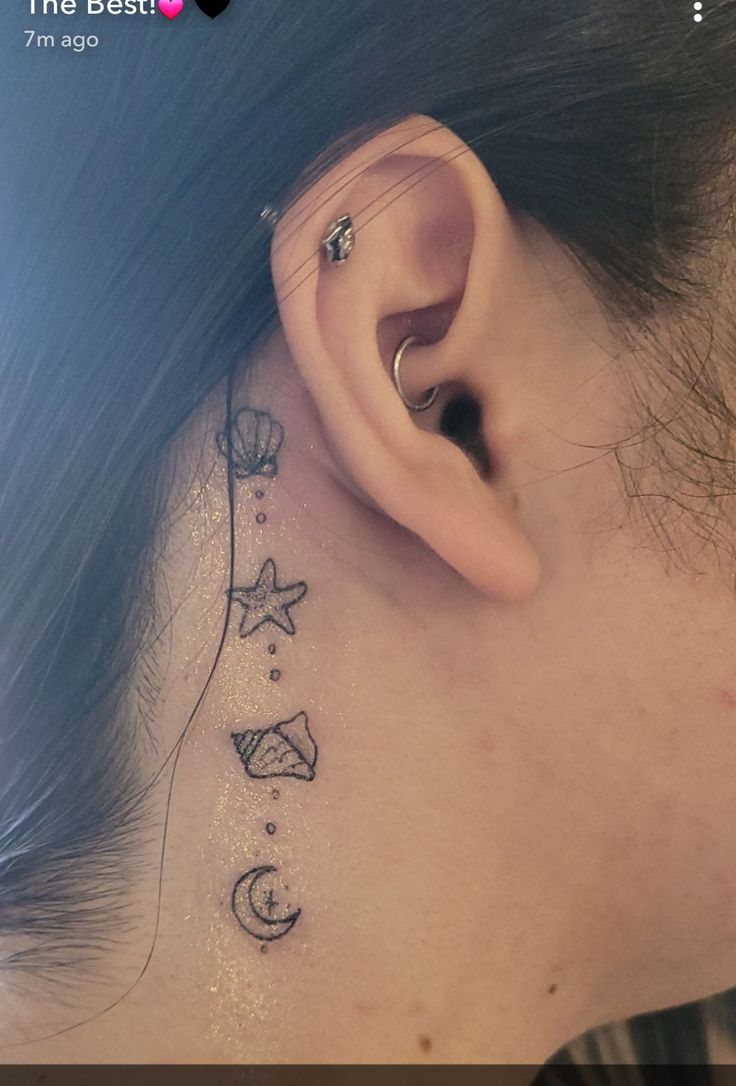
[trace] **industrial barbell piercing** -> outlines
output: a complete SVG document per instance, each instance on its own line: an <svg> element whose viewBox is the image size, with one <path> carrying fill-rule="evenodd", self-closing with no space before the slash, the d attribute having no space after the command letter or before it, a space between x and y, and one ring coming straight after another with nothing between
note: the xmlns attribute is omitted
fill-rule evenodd
<svg viewBox="0 0 736 1086"><path fill-rule="evenodd" d="M260 222L274 230L280 216L279 210L272 205L266 204L261 211L259 216Z"/></svg>
<svg viewBox="0 0 736 1086"><path fill-rule="evenodd" d="M355 239L352 220L349 214L345 214L329 224L322 238L321 244L325 251L329 263L343 263L354 249Z"/></svg>
<svg viewBox="0 0 736 1086"><path fill-rule="evenodd" d="M345 214L330 222L321 240L321 244L330 263L342 263L346 261L355 246L355 238L352 220L349 214ZM404 352L409 345L415 342L420 342L420 337L411 334L399 344L393 357L392 372L393 382L403 403L412 411L424 411L433 405L439 392L439 386L434 386L429 392L425 401L417 405L408 399L401 385L399 371ZM281 213L272 205L266 203L259 216L261 222L273 229L278 221Z"/></svg>

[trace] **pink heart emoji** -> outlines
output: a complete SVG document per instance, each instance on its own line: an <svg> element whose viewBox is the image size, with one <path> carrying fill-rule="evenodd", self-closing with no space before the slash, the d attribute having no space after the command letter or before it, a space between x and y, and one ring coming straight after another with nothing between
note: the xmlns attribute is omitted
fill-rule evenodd
<svg viewBox="0 0 736 1086"><path fill-rule="evenodd" d="M167 18L172 19L176 18L183 8L183 0L158 0L158 5L159 9Z"/></svg>

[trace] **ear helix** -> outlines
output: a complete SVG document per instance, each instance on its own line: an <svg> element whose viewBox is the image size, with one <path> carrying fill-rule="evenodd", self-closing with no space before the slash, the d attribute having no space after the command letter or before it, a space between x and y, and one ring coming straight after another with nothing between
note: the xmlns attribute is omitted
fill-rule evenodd
<svg viewBox="0 0 736 1086"><path fill-rule="evenodd" d="M356 242L352 219L349 214L344 214L329 223L321 239L322 253L329 264L344 264L354 249ZM420 337L413 335L404 338L397 347L392 360L391 373L394 386L402 401L409 410L416 412L426 410L433 405L439 392L439 386L433 386L422 401L415 403L406 396L400 380L400 365L405 352L410 345L421 342ZM260 220L272 230L278 221L280 212L272 205L266 204L260 214Z"/></svg>

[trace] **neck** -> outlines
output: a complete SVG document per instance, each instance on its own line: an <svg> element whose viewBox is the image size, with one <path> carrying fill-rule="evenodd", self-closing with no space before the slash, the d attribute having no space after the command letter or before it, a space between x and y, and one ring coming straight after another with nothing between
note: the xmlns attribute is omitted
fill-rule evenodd
<svg viewBox="0 0 736 1086"><path fill-rule="evenodd" d="M488 660L489 630L505 619L410 535L362 502L334 464L309 405L286 364L272 359L234 394L233 412L246 405L265 411L285 428L276 473L235 479L234 587L226 635L213 677L179 748L175 744L209 675L221 635L230 562L226 464L214 437L224 424L224 398L218 393L182 438L177 461L187 477L185 502L174 498L159 583L171 595L170 664L159 702L158 743L162 751L176 750L158 779L162 822L171 783L155 950L142 976L115 1008L57 1039L52 1053L109 1061L524 1063L537 1066L579 1030L592 981L585 971L584 891L571 900L556 857L544 848L543 764L518 702L501 704L493 694L496 669L514 666L501 652ZM271 559L278 587L307 585L253 630L264 605L242 589L253 588ZM165 1035L159 1025L166 1006L171 1010Z"/></svg>
<svg viewBox="0 0 736 1086"><path fill-rule="evenodd" d="M257 614L234 595L226 639L211 690L182 752L174 789L174 835L165 912L197 955L186 962L187 975L197 977L193 1009L209 1008L211 1049L251 1061L328 1062L541 1062L574 1033L582 978L569 974L575 916L556 878L553 857L540 869L538 845L526 825L529 806L538 807L534 776L521 763L523 745L506 742L509 707L494 706L492 672L478 657L493 610L412 537L360 501L335 465L305 394L294 394L295 378L272 358L235 397L233 409L247 405L267 412L285 428L275 477L257 475L236 481L235 587L254 586L268 558L273 560L278 587L306 584L306 593L279 615L291 634L271 620L250 631ZM285 730L308 760L294 769L304 776L270 776L275 767L252 746L258 732L289 720ZM218 458L207 497L222 545L206 544L225 573L224 459ZM179 629L198 628L207 612L219 621L223 598L218 576L203 577L216 588L211 604L192 598L190 624L180 617ZM232 889L245 873L273 865L247 895L232 909ZM175 937L158 973L181 979L181 945ZM251 916L252 904L263 915L298 918L270 929ZM304 735L307 729L318 751L314 766ZM270 732L259 749L271 749L278 733Z"/></svg>

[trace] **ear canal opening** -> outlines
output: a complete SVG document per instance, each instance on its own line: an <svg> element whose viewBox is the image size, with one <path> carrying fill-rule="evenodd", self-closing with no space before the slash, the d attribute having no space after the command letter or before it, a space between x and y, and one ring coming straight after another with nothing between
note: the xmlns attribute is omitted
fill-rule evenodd
<svg viewBox="0 0 736 1086"><path fill-rule="evenodd" d="M494 468L483 437L482 424L482 410L477 400L468 392L461 392L448 401L442 411L439 424L442 434L459 447L469 457L484 480L491 479Z"/></svg>

